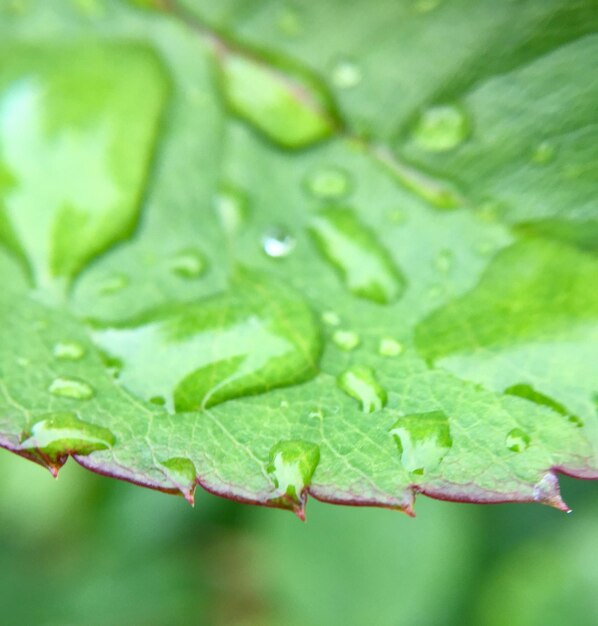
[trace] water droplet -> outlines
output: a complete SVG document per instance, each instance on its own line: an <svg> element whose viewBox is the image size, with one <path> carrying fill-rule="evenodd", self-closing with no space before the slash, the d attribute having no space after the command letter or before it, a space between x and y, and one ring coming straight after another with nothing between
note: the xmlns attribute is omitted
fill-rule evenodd
<svg viewBox="0 0 598 626"><path fill-rule="evenodd" d="M436 257L434 264L437 270L444 274L448 273L451 269L453 264L454 257L452 251L448 250L441 250Z"/></svg>
<svg viewBox="0 0 598 626"><path fill-rule="evenodd" d="M275 227L268 230L263 236L261 241L263 250L268 256L276 258L286 257L294 250L296 243L296 239L283 229Z"/></svg>
<svg viewBox="0 0 598 626"><path fill-rule="evenodd" d="M289 404L288 401L284 400L283 399L280 403L280 408L283 410L285 410L289 408Z"/></svg>
<svg viewBox="0 0 598 626"><path fill-rule="evenodd" d="M461 108L455 105L438 105L425 110L418 119L412 132L412 139L419 148L432 152L443 152L453 149L463 142L469 135L469 125L464 112Z"/></svg>
<svg viewBox="0 0 598 626"><path fill-rule="evenodd" d="M305 381L317 374L321 347L320 328L308 304L293 290L262 275L243 273L234 279L230 291L203 300L160 307L128 320L104 327L97 325L92 330L92 338L101 350L121 363L119 382L135 395L145 400L157 397L164 397L168 411L195 411L231 399Z"/></svg>
<svg viewBox="0 0 598 626"><path fill-rule="evenodd" d="M372 369L364 366L355 365L343 372L338 378L338 384L340 388L353 398L360 402L363 411L369 413L380 410L384 407L387 401L387 392L378 382Z"/></svg>
<svg viewBox="0 0 598 626"><path fill-rule="evenodd" d="M336 312L332 311L326 311L322 313L322 321L328 325L333 326L338 326L341 321L339 316Z"/></svg>
<svg viewBox="0 0 598 626"><path fill-rule="evenodd" d="M324 416L322 410L318 409L314 410L313 410L308 413L308 418L312 419L316 420L314 419L322 420Z"/></svg>
<svg viewBox="0 0 598 626"><path fill-rule="evenodd" d="M338 167L328 166L330 167L323 167L310 174L307 178L306 183L307 188L312 195L318 198L325 199L338 199L347 196L351 188L349 176L344 170Z"/></svg>
<svg viewBox="0 0 598 626"><path fill-rule="evenodd" d="M228 104L233 112L275 143L287 148L296 149L305 147L328 137L337 130L339 123L327 88L320 80L304 68L298 68L296 64L282 59L263 62L252 54L243 54L229 49L219 57L223 77L221 84Z"/></svg>
<svg viewBox="0 0 598 626"><path fill-rule="evenodd" d="M196 469L192 461L185 457L173 457L160 463L162 470L166 476L174 485L192 506L194 503L194 493L196 485Z"/></svg>
<svg viewBox="0 0 598 626"><path fill-rule="evenodd" d="M113 274L102 281L98 288L98 294L103 295L112 295L122 290L129 284L129 280L127 276L123 274Z"/></svg>
<svg viewBox="0 0 598 626"><path fill-rule="evenodd" d="M150 398L149 397L149 402L155 405L160 406L165 406L166 404L166 399L162 396L154 396Z"/></svg>
<svg viewBox="0 0 598 626"><path fill-rule="evenodd" d="M389 357L393 357L399 355L403 351L403 347L401 343L391 337L384 337L379 341L378 352L382 356Z"/></svg>
<svg viewBox="0 0 598 626"><path fill-rule="evenodd" d="M333 332L332 339L336 346L345 351L350 351L356 348L360 343L360 339L359 335L355 332L350 330L344 330L340 329Z"/></svg>
<svg viewBox="0 0 598 626"><path fill-rule="evenodd" d="M353 60L348 57L341 57L334 63L331 74L332 81L335 86L340 89L348 89L353 88L361 82L362 78L362 72L358 64Z"/></svg>
<svg viewBox="0 0 598 626"><path fill-rule="evenodd" d="M79 419L75 414L68 412L56 412L45 415L24 433L21 449L36 452L55 474L69 454L86 455L99 450L104 450L114 446L115 438L112 432L105 428Z"/></svg>
<svg viewBox="0 0 598 626"><path fill-rule="evenodd" d="M397 445L403 466L410 472L417 475L427 474L437 468L452 446L452 439L447 415L440 411L412 414L400 417L389 431Z"/></svg>
<svg viewBox="0 0 598 626"><path fill-rule="evenodd" d="M169 266L174 273L184 278L191 279L196 278L204 272L206 265L205 261L201 253L196 250L185 250L180 252L170 259Z"/></svg>
<svg viewBox="0 0 598 626"><path fill-rule="evenodd" d="M79 360L85 355L85 350L82 345L76 342L72 342L60 342L54 345L53 354L56 358L63 360Z"/></svg>
<svg viewBox="0 0 598 626"><path fill-rule="evenodd" d="M519 428L514 428L507 434L506 441L506 445L508 449L514 452L522 452L526 450L529 446L531 441L529 436L526 432Z"/></svg>
<svg viewBox="0 0 598 626"><path fill-rule="evenodd" d="M28 367L30 364L30 360L27 358L21 357L17 357L16 360L17 364L21 367Z"/></svg>
<svg viewBox="0 0 598 626"><path fill-rule="evenodd" d="M215 209L224 230L230 235L237 233L246 217L247 213L247 199L246 195L243 191L231 184L226 183L222 185L215 199Z"/></svg>
<svg viewBox="0 0 598 626"><path fill-rule="evenodd" d="M10 247L17 241L19 251L26 257L35 285L64 287L94 258L130 235L137 222L140 211L139 195L144 186L159 123L168 92L168 80L155 56L140 46L105 44L95 46L51 45L36 50L20 49L18 54L3 56L1 63L7 74L0 97L0 151L3 163L0 169L10 172L12 183L2 199L3 215L7 228L0 228L0 239ZM136 110L133 124L130 111Z"/></svg>
<svg viewBox="0 0 598 626"><path fill-rule="evenodd" d="M551 143L547 141L543 141L538 145L533 153L532 158L532 162L538 164L545 164L551 161L554 157L556 151L555 146Z"/></svg>
<svg viewBox="0 0 598 626"><path fill-rule="evenodd" d="M389 303L399 298L404 289L405 280L387 250L382 246L374 234L347 209L333 208L319 212L311 221L310 232L321 254L336 270L347 287L354 295L382 304Z"/></svg>
<svg viewBox="0 0 598 626"><path fill-rule="evenodd" d="M56 396L80 400L84 400L92 398L94 394L93 388L87 383L85 381L73 378L62 377L58 377L53 380L48 389L49 392Z"/></svg>
<svg viewBox="0 0 598 626"><path fill-rule="evenodd" d="M300 440L280 441L270 449L267 471L276 489L276 497L272 499L291 508L301 517L303 517L306 497L305 490L311 483L313 475L320 460L320 450L318 445Z"/></svg>
<svg viewBox="0 0 598 626"><path fill-rule="evenodd" d="M585 424L578 416L569 412L565 406L553 399L535 390L532 386L525 383L519 383L509 387L504 390L505 394L519 397L550 409L561 415L577 427L581 427Z"/></svg>

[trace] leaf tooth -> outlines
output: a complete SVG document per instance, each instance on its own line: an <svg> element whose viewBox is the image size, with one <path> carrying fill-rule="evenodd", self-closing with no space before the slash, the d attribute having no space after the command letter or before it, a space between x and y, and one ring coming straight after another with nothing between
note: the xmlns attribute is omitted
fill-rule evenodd
<svg viewBox="0 0 598 626"><path fill-rule="evenodd" d="M553 471L547 471L544 475L534 487L534 499L535 501L552 507L570 514L572 510L563 500L560 493L560 487L558 479L556 475Z"/></svg>

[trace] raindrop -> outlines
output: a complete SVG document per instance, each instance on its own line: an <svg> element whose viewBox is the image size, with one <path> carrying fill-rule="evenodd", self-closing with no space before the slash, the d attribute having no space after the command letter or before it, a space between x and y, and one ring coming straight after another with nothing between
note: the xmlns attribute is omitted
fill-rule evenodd
<svg viewBox="0 0 598 626"><path fill-rule="evenodd" d="M392 337L384 337L380 339L378 349L378 353L382 356L389 357L393 357L399 355L403 350L403 345Z"/></svg>
<svg viewBox="0 0 598 626"><path fill-rule="evenodd" d="M281 228L270 228L263 236L261 241L264 252L269 256L275 258L287 257L293 250L295 248L296 242L295 238Z"/></svg>
<svg viewBox="0 0 598 626"><path fill-rule="evenodd" d="M53 348L53 355L57 358L63 360L79 360L85 355L85 350L82 345L76 342L67 341L69 342L60 342L55 344Z"/></svg>
<svg viewBox="0 0 598 626"><path fill-rule="evenodd" d="M359 335L355 332L350 330L344 330L340 329L333 332L332 339L335 345L341 349L346 351L350 351L356 348L360 343L360 339Z"/></svg>
<svg viewBox="0 0 598 626"><path fill-rule="evenodd" d="M194 494L196 483L196 469L192 461L185 457L173 457L160 463L162 470L165 475L175 486L190 504L194 505Z"/></svg>
<svg viewBox="0 0 598 626"><path fill-rule="evenodd" d="M356 87L362 81L362 72L359 66L355 61L348 57L341 57L333 65L331 74L332 82L338 89L348 89Z"/></svg>
<svg viewBox="0 0 598 626"><path fill-rule="evenodd" d="M322 313L322 321L330 326L338 326L341 321L339 316L336 312L332 311L326 311Z"/></svg>
<svg viewBox="0 0 598 626"><path fill-rule="evenodd" d="M425 110L418 119L412 131L412 138L416 145L422 149L431 152L442 152L450 150L456 147L466 139L469 133L469 125L465 114L461 108L455 105L438 105Z"/></svg>
<svg viewBox="0 0 598 626"><path fill-rule="evenodd" d="M48 389L51 394L62 397L81 400L84 400L92 398L94 394L93 388L86 382L75 378L58 377L53 380Z"/></svg>
<svg viewBox="0 0 598 626"><path fill-rule="evenodd" d="M336 199L344 197L349 193L351 186L349 176L344 170L338 167L329 166L320 168L312 173L307 177L306 184L307 188L312 195L318 198L325 199Z"/></svg>
<svg viewBox="0 0 598 626"><path fill-rule="evenodd" d="M522 452L526 450L529 446L531 441L529 436L526 432L519 428L514 428L507 434L506 441L506 445L508 449L514 452Z"/></svg>
<svg viewBox="0 0 598 626"><path fill-rule="evenodd" d="M98 288L98 293L101 295L112 295L122 290L129 284L129 280L127 276L119 273L120 274L114 274L104 279L100 284Z"/></svg>
<svg viewBox="0 0 598 626"><path fill-rule="evenodd" d="M337 381L340 388L350 396L359 402L363 411L369 413L380 410L384 407L387 401L387 392L378 382L372 369L364 366L355 365L345 371L339 376Z"/></svg>
<svg viewBox="0 0 598 626"><path fill-rule="evenodd" d="M235 234L240 228L247 214L247 198L245 193L233 185L229 184L223 184L215 198L215 209L224 230L230 235Z"/></svg>
<svg viewBox="0 0 598 626"><path fill-rule="evenodd" d="M204 272L206 265L204 258L198 250L186 250L178 253L170 259L169 265L171 270L180 277L190 279L197 278Z"/></svg>

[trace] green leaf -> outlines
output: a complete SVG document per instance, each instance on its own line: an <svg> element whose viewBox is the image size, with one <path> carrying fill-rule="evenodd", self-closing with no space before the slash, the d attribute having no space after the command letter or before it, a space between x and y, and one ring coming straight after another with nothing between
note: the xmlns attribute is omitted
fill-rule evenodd
<svg viewBox="0 0 598 626"><path fill-rule="evenodd" d="M323 501L397 508L412 514L415 493L469 502L538 501L564 509L556 474L598 479L598 412L595 374L598 363L598 222L595 209L598 133L591 59L598 55L598 38L591 32L597 4L539 0L515 4L404 0L372 9L365 1L281 6L273 1L200 3L100 1L83 4L38 0L21 12L1 3L0 146L0 444L57 472L69 455L91 470L193 499L195 484L228 498L292 509L302 518L308 493Z"/></svg>

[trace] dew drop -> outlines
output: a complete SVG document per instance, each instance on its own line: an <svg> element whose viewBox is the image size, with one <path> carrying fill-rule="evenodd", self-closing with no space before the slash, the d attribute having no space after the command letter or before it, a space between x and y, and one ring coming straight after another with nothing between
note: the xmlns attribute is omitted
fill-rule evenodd
<svg viewBox="0 0 598 626"><path fill-rule="evenodd" d="M332 68L331 76L332 82L338 89L350 89L355 87L362 81L362 72L358 64L352 59L348 57L342 57L337 59Z"/></svg>
<svg viewBox="0 0 598 626"><path fill-rule="evenodd" d="M332 311L326 311L322 313L322 321L326 324L330 326L338 326L341 321L339 316L336 312Z"/></svg>
<svg viewBox="0 0 598 626"><path fill-rule="evenodd" d="M67 341L69 342L60 342L55 344L53 348L53 354L57 359L66 360L72 360L74 361L79 360L85 355L85 350L82 345L76 342Z"/></svg>
<svg viewBox="0 0 598 626"><path fill-rule="evenodd" d="M160 463L162 470L165 475L181 493L189 503L193 505L194 501L194 494L196 483L196 469L192 461L185 457L173 457Z"/></svg>
<svg viewBox="0 0 598 626"><path fill-rule="evenodd" d="M343 350L348 351L354 350L360 343L360 337L355 331L339 329L334 332L332 336L332 340L336 346Z"/></svg>
<svg viewBox="0 0 598 626"><path fill-rule="evenodd" d="M378 351L379 355L387 357L391 357L398 356L403 350L403 345L392 337L382 337L379 342Z"/></svg>
<svg viewBox="0 0 598 626"><path fill-rule="evenodd" d="M321 199L337 199L347 196L351 188L349 176L344 170L338 167L329 166L320 168L309 175L306 180L306 184L307 188L312 195Z"/></svg>
<svg viewBox="0 0 598 626"><path fill-rule="evenodd" d="M406 470L416 475L424 475L437 468L452 446L452 439L447 415L440 411L412 414L400 417L392 427L389 432L395 441L401 458L402 463Z"/></svg>
<svg viewBox="0 0 598 626"><path fill-rule="evenodd" d="M532 155L532 162L536 164L545 164L551 161L554 157L556 151L555 147L552 143L547 141L543 141L537 146Z"/></svg>
<svg viewBox="0 0 598 626"><path fill-rule="evenodd" d="M264 252L270 257L277 258L286 257L294 250L296 243L295 238L283 229L275 227L268 230L263 236L261 241Z"/></svg>
<svg viewBox="0 0 598 626"><path fill-rule="evenodd" d="M174 273L183 278L190 279L196 278L203 274L206 266L205 260L200 252L196 250L185 250L176 254L170 259L169 266Z"/></svg>
<svg viewBox="0 0 598 626"><path fill-rule="evenodd" d="M94 391L92 387L84 381L74 378L58 377L53 380L48 389L50 393L56 396L74 399L82 400L91 399L94 395Z"/></svg>
<svg viewBox="0 0 598 626"><path fill-rule="evenodd" d="M79 419L75 414L68 412L56 412L45 415L30 428L24 435L24 440L21 444L21 449L39 452L44 459L54 465L58 460L58 466L62 465L68 454L86 455L95 451L108 449L114 445L115 438L112 432L105 428Z"/></svg>
<svg viewBox="0 0 598 626"><path fill-rule="evenodd" d="M313 475L320 460L320 450L318 445L301 440L280 441L270 449L267 471L276 489L276 495L273 499L292 508L302 517L306 497L305 490L311 484Z"/></svg>
<svg viewBox="0 0 598 626"><path fill-rule="evenodd" d="M166 399L162 396L154 396L149 398L149 402L157 406L165 406L166 404Z"/></svg>
<svg viewBox="0 0 598 626"><path fill-rule="evenodd" d="M118 273L120 274L114 274L104 279L100 284L98 288L98 294L103 295L112 295L124 289L129 283L129 279L126 275Z"/></svg>
<svg viewBox="0 0 598 626"><path fill-rule="evenodd" d="M507 434L506 441L506 445L508 449L512 451L517 453L525 451L529 446L531 441L529 435L523 430L519 428L514 428Z"/></svg>
<svg viewBox="0 0 598 626"><path fill-rule="evenodd" d="M469 133L469 125L465 114L461 108L455 105L438 105L425 110L418 119L412 131L412 138L416 145L422 149L431 152L442 152L450 150L456 147L466 139Z"/></svg>
<svg viewBox="0 0 598 626"><path fill-rule="evenodd" d="M245 193L238 188L231 184L223 184L215 198L215 209L223 229L230 235L234 235L239 230L245 219L247 214L247 198Z"/></svg>
<svg viewBox="0 0 598 626"><path fill-rule="evenodd" d="M403 276L396 266L391 256L371 231L355 217L351 210L339 208L331 208L319 212L311 220L310 233L320 253L337 271L349 291L356 296L381 304L387 304L399 298L403 292L405 284Z"/></svg>
<svg viewBox="0 0 598 626"><path fill-rule="evenodd" d="M571 413L565 406L553 399L539 392L530 385L526 383L519 383L505 389L504 393L508 395L516 396L548 408L563 416L572 424L578 427L583 427L584 423L578 416Z"/></svg>
<svg viewBox="0 0 598 626"><path fill-rule="evenodd" d="M191 411L203 409L231 399L305 381L317 374L321 347L321 330L309 306L294 290L262 275L244 273L233 280L229 291L202 300L159 307L114 325L96 325L92 330L92 339L101 351L119 364L119 382L132 393L146 401L158 397L165 398L167 411Z"/></svg>
<svg viewBox="0 0 598 626"><path fill-rule="evenodd" d="M387 399L387 392L378 382L372 369L364 366L355 365L345 371L338 377L337 381L339 386L342 390L361 404L361 408L365 413L369 413L380 410L386 405Z"/></svg>

